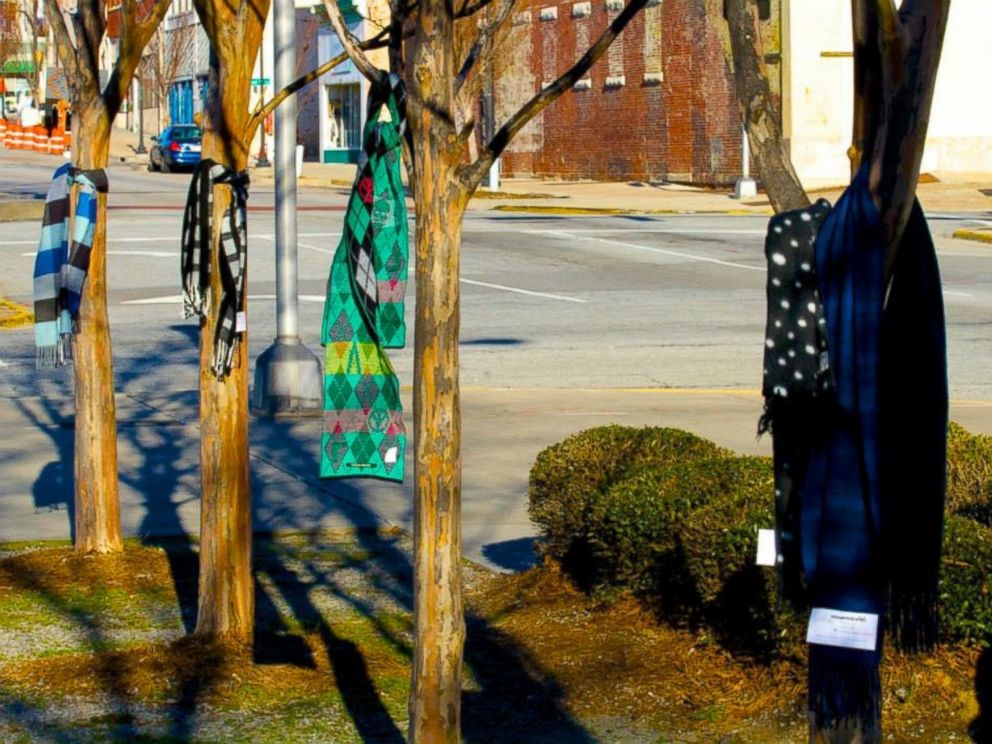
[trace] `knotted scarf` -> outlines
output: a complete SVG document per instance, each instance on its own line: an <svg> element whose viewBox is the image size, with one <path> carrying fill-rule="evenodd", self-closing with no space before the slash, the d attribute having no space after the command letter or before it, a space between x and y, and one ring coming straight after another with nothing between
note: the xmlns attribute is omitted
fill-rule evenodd
<svg viewBox="0 0 992 744"><path fill-rule="evenodd" d="M42 225L42 231L34 268L34 298L36 361L38 368L63 366L72 356L71 337L78 329L78 316L83 288L89 268L93 237L97 218L97 194L109 191L107 177L104 169L82 170L66 164L56 169L47 193ZM71 250L68 241L70 227L70 192L73 184L79 184L75 210L71 221L72 237Z"/></svg>
<svg viewBox="0 0 992 744"><path fill-rule="evenodd" d="M197 316L205 319L209 308L212 238L213 186L226 184L232 193L223 217L218 260L221 294L215 331L212 370L216 376L223 377L230 372L240 335L245 330L242 316L247 258L247 204L249 180L247 171L238 173L208 158L200 161L193 174L184 213L182 231L181 275L184 293L183 314L185 318Z"/></svg>
<svg viewBox="0 0 992 744"><path fill-rule="evenodd" d="M819 728L850 725L877 739L881 693L878 669L885 621L893 628L896 645L910 650L930 647L936 640L936 603L944 500L947 411L946 351L940 282L933 245L923 213L916 203L901 241L887 291L885 280L885 247L880 216L869 191L867 173L862 169L823 222L815 239L815 266L826 331L829 384L814 409L785 409L784 417L805 425L805 432L779 427L780 408L771 421L775 440L787 434L800 442L798 458L794 442L775 442L776 460L784 453L792 456L793 495L798 495L799 551L809 602L815 607L877 614L881 619L873 651L811 644L809 660L809 704ZM787 565L796 555L783 552L780 556L784 574L796 569Z"/></svg>
<svg viewBox="0 0 992 744"><path fill-rule="evenodd" d="M404 300L408 260L408 229L401 166L402 141L406 128L405 95L402 80L393 73L385 86L370 89L362 152L347 210L343 233L332 263L324 309L321 340L325 347L324 422L320 473L322 477L369 476L401 481L404 475L405 434L399 390L399 381L383 348L399 348L405 344Z"/></svg>

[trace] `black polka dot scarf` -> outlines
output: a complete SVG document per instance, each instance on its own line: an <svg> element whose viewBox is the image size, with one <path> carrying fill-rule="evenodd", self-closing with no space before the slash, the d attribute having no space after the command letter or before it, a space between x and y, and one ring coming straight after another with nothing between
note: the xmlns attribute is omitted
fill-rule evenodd
<svg viewBox="0 0 992 744"><path fill-rule="evenodd" d="M829 387L825 323L816 280L814 249L818 229L831 209L828 201L820 199L809 208L780 214L770 220L765 247L768 269L767 295L768 313L766 329L763 380L763 394L767 400L815 398Z"/></svg>

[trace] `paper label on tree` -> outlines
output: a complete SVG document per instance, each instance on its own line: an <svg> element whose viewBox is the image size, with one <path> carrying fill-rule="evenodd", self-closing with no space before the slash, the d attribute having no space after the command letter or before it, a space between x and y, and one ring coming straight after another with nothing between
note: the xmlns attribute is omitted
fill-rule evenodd
<svg viewBox="0 0 992 744"><path fill-rule="evenodd" d="M812 608L807 634L807 643L871 651L877 648L878 615L873 613L853 612L823 608Z"/></svg>
<svg viewBox="0 0 992 744"><path fill-rule="evenodd" d="M247 329L247 319L246 314L243 310L236 313L236 323L235 332L245 332Z"/></svg>
<svg viewBox="0 0 992 744"><path fill-rule="evenodd" d="M384 455L383 460L385 464L395 464L398 459L398 447L391 447L386 450Z"/></svg>
<svg viewBox="0 0 992 744"><path fill-rule="evenodd" d="M756 564L762 566L775 566L777 556L775 536L775 531L771 529L758 529L758 540Z"/></svg>

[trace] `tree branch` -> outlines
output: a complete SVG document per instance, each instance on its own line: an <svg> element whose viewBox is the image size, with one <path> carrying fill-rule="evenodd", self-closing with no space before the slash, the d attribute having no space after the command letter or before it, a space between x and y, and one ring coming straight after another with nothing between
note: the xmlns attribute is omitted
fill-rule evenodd
<svg viewBox="0 0 992 744"><path fill-rule="evenodd" d="M462 9L457 12L454 17L460 20L471 16L483 9L495 1L493 0L477 0L479 1L471 5L466 2Z"/></svg>
<svg viewBox="0 0 992 744"><path fill-rule="evenodd" d="M577 63L547 87L533 97L504 124L481 151L476 161L458 168L459 177L470 192L474 190L514 136L535 116L570 89L605 53L616 38L645 5L648 0L631 0Z"/></svg>
<svg viewBox="0 0 992 744"><path fill-rule="evenodd" d="M458 74L455 83L456 94L461 90L479 59L489 52L496 34L508 18L516 0L499 0L501 4L497 11L496 18L482 27Z"/></svg>
<svg viewBox="0 0 992 744"><path fill-rule="evenodd" d="M905 0L897 11L893 0L852 0L855 41L855 115L851 149L852 165L870 162L869 186L881 214L887 247L887 269L891 270L897 248L913 205L924 147L937 72L950 0Z"/></svg>
<svg viewBox="0 0 992 744"><path fill-rule="evenodd" d="M336 0L323 0L331 25L341 42L345 52L362 75L374 85L384 85L388 74L375 66L363 52L361 44L348 30L339 6Z"/></svg>

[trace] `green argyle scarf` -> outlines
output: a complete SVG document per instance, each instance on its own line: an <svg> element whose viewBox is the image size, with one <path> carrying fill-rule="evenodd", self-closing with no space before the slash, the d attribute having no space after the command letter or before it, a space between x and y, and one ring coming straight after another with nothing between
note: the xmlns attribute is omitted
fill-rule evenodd
<svg viewBox="0 0 992 744"><path fill-rule="evenodd" d="M367 476L402 481L404 473L405 435L399 391L399 381L383 348L399 348L405 345L404 299L408 259L408 228L401 173L401 150L406 124L404 87L400 78L393 73L387 86L370 90L367 119L357 173L347 210L342 237L332 262L324 310L321 341L325 348L324 419L320 473L322 477Z"/></svg>

